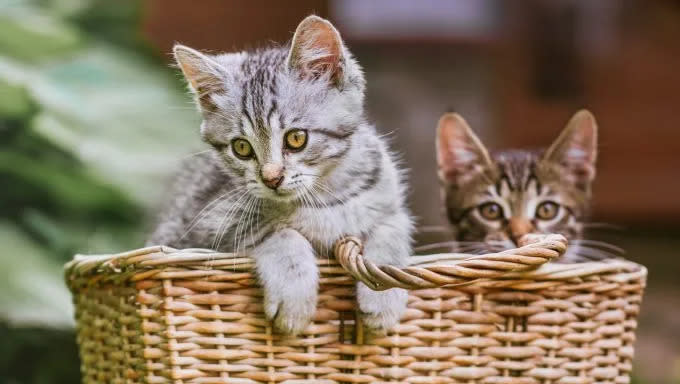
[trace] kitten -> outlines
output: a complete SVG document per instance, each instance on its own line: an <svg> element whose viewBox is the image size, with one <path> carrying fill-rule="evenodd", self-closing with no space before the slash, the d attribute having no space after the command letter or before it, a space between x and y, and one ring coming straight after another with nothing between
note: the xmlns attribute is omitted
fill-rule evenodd
<svg viewBox="0 0 680 384"><path fill-rule="evenodd" d="M334 242L346 234L363 238L365 258L380 264L407 265L411 251L412 221L406 208L403 177L384 141L366 121L363 104L365 83L362 70L346 47L332 24L316 16L308 16L298 27L289 47L216 55L207 55L181 45L174 46L175 58L190 86L203 117L200 133L213 150L192 158L180 174L170 202L148 243L179 247L209 247L223 251L246 252L255 259L257 274L264 291L264 312L279 330L293 335L302 331L315 313L319 280L316 257L330 257ZM407 294L402 288L376 292L359 283L357 287L357 300L367 327L383 330L394 326L406 309Z"/></svg>
<svg viewBox="0 0 680 384"><path fill-rule="evenodd" d="M562 262L575 262L608 256L608 252L597 248L605 243L582 239L584 224L590 201L591 187L595 174L597 135L596 121L590 112L583 110L574 115L558 138L547 150L536 152L521 150L506 150L490 154L462 117L452 113L445 114L438 123L437 145L438 172L442 187L442 196L457 245L457 251L470 252L488 252L517 247L520 238L527 233L560 233L567 237L571 246L567 254L558 260Z"/></svg>

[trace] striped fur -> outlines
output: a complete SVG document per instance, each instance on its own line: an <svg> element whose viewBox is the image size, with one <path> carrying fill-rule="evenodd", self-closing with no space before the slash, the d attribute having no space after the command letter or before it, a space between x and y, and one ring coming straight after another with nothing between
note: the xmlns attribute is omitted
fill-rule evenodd
<svg viewBox="0 0 680 384"><path fill-rule="evenodd" d="M452 114L445 115L440 122L438 130L438 147L439 171L446 213L454 233L457 250L475 252L495 251L515 247L522 235L529 233L561 233L576 244L583 237L583 229L589 206L591 184L593 180L596 154L596 126L594 118L585 110L575 115L562 134L549 149L540 151L510 150L489 153L460 116ZM555 216L547 219L538 212L542 204L552 204L557 206ZM576 246L561 260L565 262L580 261L584 259ZM490 218L483 211L495 203L502 213L498 217Z"/></svg>
<svg viewBox="0 0 680 384"><path fill-rule="evenodd" d="M169 202L149 243L170 245L174 247L204 247L251 254L257 262L257 270L265 291L265 312L280 330L293 334L303 329L314 312L318 279L315 257L328 257L335 241L345 235L361 236L365 242L365 256L377 262L396 265L407 265L410 250L412 223L405 205L403 177L384 141L364 118L364 80L361 68L346 48L334 27L325 20L311 15L299 25L291 46L212 56L181 46L175 47L175 55L202 112L201 137L215 150L191 158L180 173ZM405 309L406 293L398 289L376 292L358 286L359 305L368 326L383 329L395 324ZM285 136L291 129L304 129L309 137L301 151L290 150L285 145ZM267 164L273 169L281 169L282 181L274 190L262 181L262 167ZM230 146L234 139L247 139L254 151L254 158L244 159L237 156Z"/></svg>

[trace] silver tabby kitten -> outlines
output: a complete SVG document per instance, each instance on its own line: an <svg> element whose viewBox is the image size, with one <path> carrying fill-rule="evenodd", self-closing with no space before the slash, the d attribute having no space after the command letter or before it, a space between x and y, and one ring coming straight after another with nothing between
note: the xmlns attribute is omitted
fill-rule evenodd
<svg viewBox="0 0 680 384"><path fill-rule="evenodd" d="M439 173L446 212L454 233L458 251L477 252L488 252L517 247L520 238L527 233L561 233L571 242L568 251L558 262L574 262L609 257L614 247L604 242L583 239L584 222L589 208L591 192L591 184L594 179L597 153L597 127L595 119L590 112L584 110L575 114L561 134L546 151L508 150L489 153L461 116L451 113L445 114L439 121L437 137L437 149Z"/></svg>
<svg viewBox="0 0 680 384"><path fill-rule="evenodd" d="M335 241L346 234L363 238L365 257L377 263L405 266L409 261L412 223L406 208L402 175L383 140L365 119L363 106L365 82L361 68L346 48L333 24L316 16L309 16L298 26L290 47L216 55L207 55L181 45L174 47L175 57L188 82L202 113L201 136L214 150L189 160L179 177L170 204L164 209L160 223L149 240L149 244L165 244L175 247L208 247L225 251L246 252L255 259L257 272L264 291L264 312L280 331L293 334L302 331L315 313L319 280L316 257L328 257ZM359 282L356 296L366 325L376 329L387 329L394 325L405 311L407 296L400 288L375 293Z"/></svg>

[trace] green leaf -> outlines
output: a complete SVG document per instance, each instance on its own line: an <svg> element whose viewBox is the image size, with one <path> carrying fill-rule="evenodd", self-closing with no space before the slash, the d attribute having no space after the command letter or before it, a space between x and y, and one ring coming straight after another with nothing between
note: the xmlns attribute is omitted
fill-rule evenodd
<svg viewBox="0 0 680 384"><path fill-rule="evenodd" d="M12 78L27 88L31 95L42 108L42 112L31 123L32 129L58 147L73 154L93 172L117 186L144 206L154 206L158 204L164 185L177 168L184 155L201 147L199 135L199 117L188 95L178 92L177 83L169 83L166 71L114 47L102 45L86 49L66 61L57 61L35 67L22 65L14 61L0 57L0 78Z"/></svg>
<svg viewBox="0 0 680 384"><path fill-rule="evenodd" d="M73 51L80 45L81 39L77 29L41 11L19 2L15 5L0 4L0 50L4 55L27 61L39 61L57 55L62 55Z"/></svg>
<svg viewBox="0 0 680 384"><path fill-rule="evenodd" d="M14 226L7 222L0 220L0 243L4 247L0 255L0 320L13 324L32 325L39 325L51 328L58 328L71 327L73 323L73 309L70 295L63 281L63 270L61 264L50 260L45 250L35 244Z"/></svg>
<svg viewBox="0 0 680 384"><path fill-rule="evenodd" d="M16 120L27 119L33 112L37 108L34 103L25 87L14 85L5 80L0 78L0 115L3 119Z"/></svg>

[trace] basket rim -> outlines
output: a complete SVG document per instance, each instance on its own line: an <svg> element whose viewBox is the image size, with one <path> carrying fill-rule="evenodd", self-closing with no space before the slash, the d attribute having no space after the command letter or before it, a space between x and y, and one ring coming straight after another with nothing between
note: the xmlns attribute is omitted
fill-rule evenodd
<svg viewBox="0 0 680 384"><path fill-rule="evenodd" d="M142 278L149 278L142 273L148 271L171 271L176 272L191 271L193 278L227 272L236 273L247 273L253 271L255 264L254 260L246 255L196 248L178 249L161 245L140 248L115 254L75 255L73 259L64 265L65 274L68 281L83 277L91 277L100 276L107 279L122 280L132 279L139 280L133 276L142 274ZM558 263L547 263L533 270L511 273L497 280L524 280L545 281L566 280L600 274L609 274L608 280L619 283L646 278L648 272L646 266L624 259L612 259L607 261L566 264ZM317 264L321 267L329 268L338 273L345 271L335 258L317 258ZM441 253L429 256L445 256L452 264L474 256L468 254Z"/></svg>

